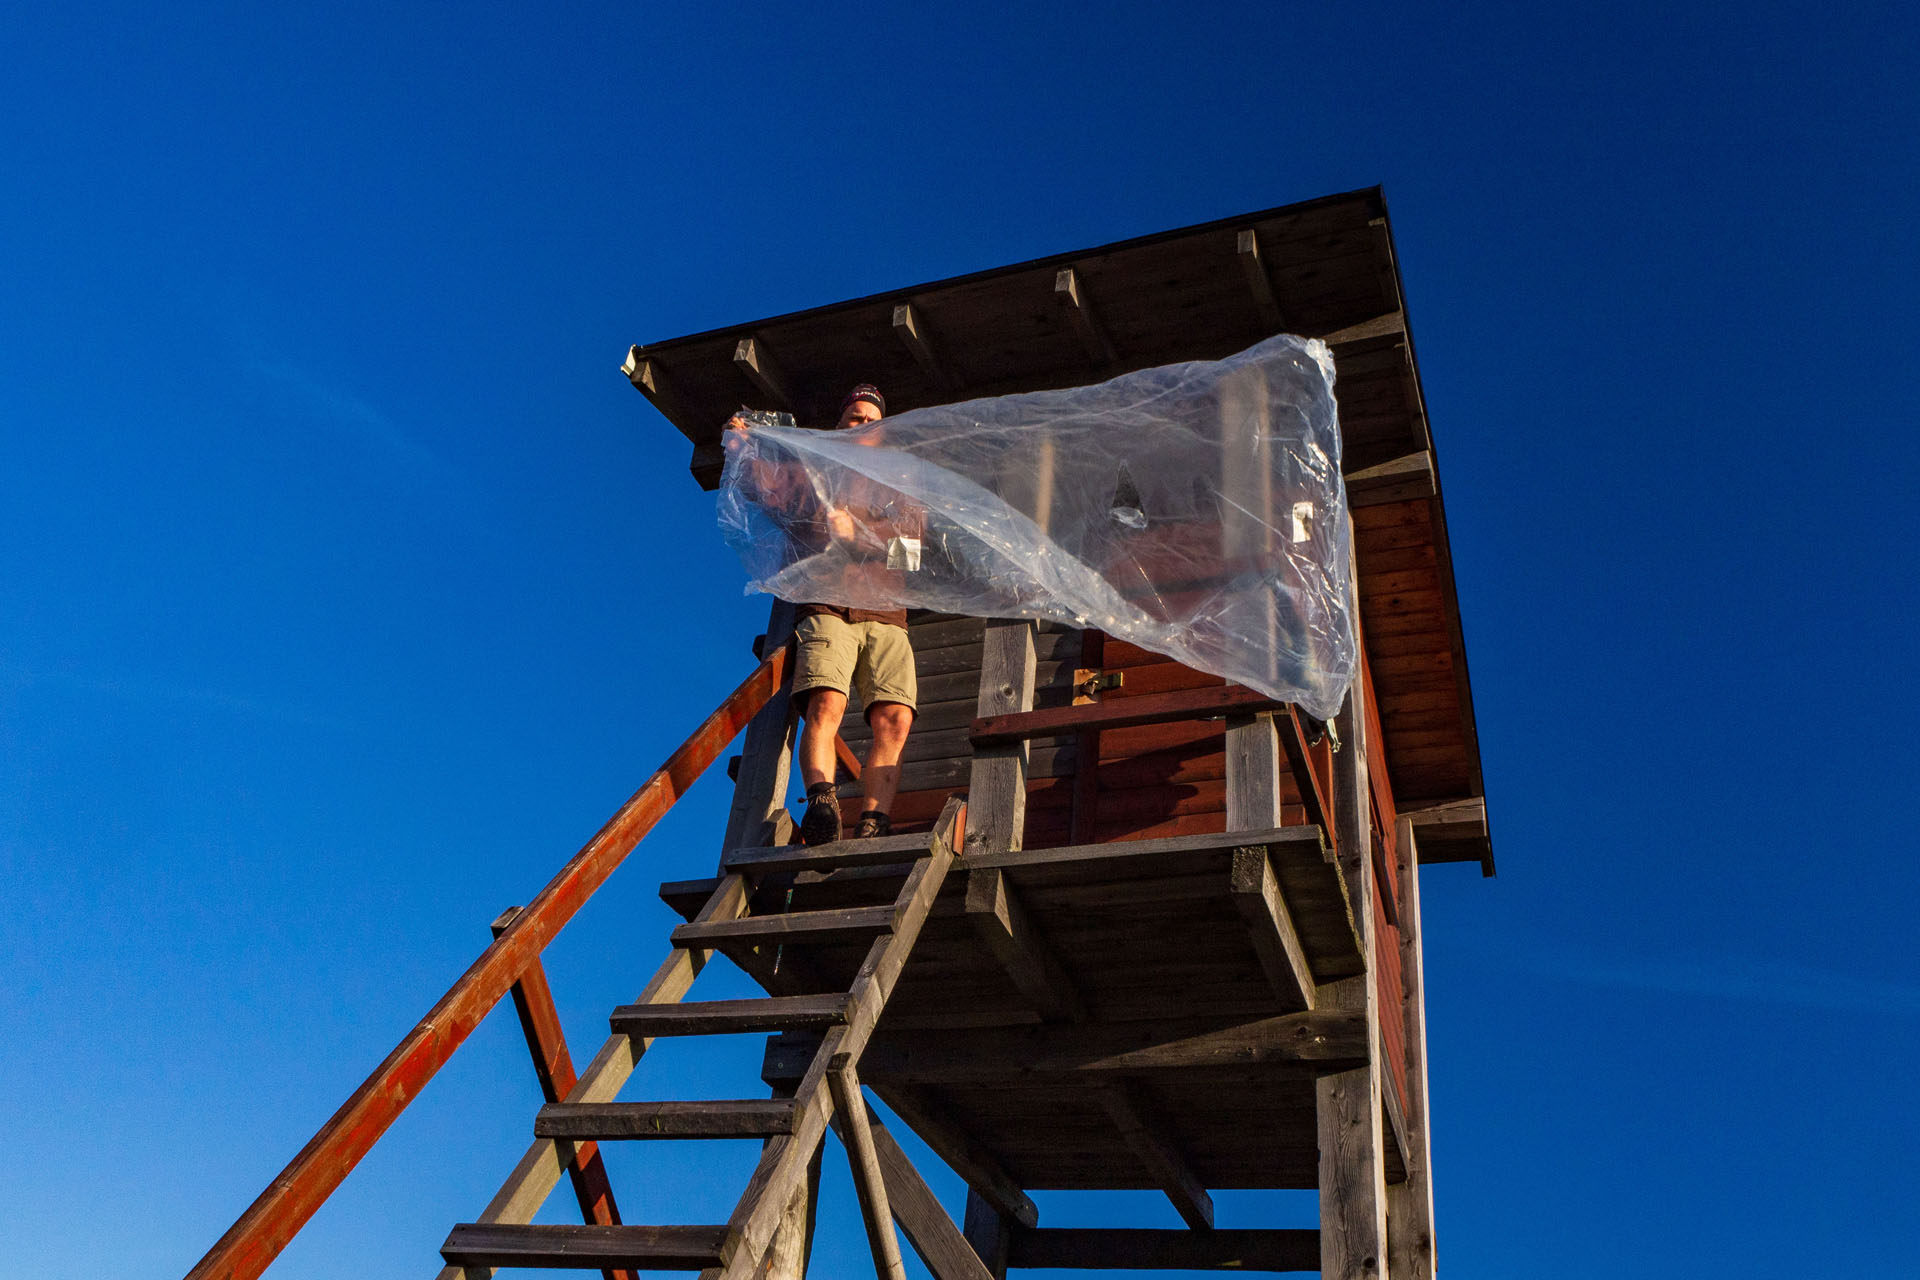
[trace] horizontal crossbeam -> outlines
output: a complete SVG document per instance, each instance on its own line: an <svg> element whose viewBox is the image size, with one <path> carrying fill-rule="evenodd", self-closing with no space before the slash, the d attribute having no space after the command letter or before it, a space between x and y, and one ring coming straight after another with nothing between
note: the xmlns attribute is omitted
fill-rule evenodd
<svg viewBox="0 0 1920 1280"><path fill-rule="evenodd" d="M1030 738L1065 733L1112 729L1228 715L1241 715L1280 709L1288 704L1242 686L1211 686L1202 688L1113 699L1103 702L984 717L972 721L970 740L975 747L1003 745Z"/></svg>
<svg viewBox="0 0 1920 1280"><path fill-rule="evenodd" d="M862 1070L875 1085L891 1082L947 1085L1003 1082L1022 1077L1106 1077L1167 1071L1296 1067L1318 1074L1346 1070L1368 1062L1368 1038L1364 1011L1318 1010L1224 1025L1213 1022L1182 1021L1153 1024L1070 1024L875 1035L861 1061ZM816 1036L800 1033L769 1038L762 1076L769 1081L796 1079L804 1073L819 1042Z"/></svg>
<svg viewBox="0 0 1920 1280"><path fill-rule="evenodd" d="M1118 1228L1016 1228L1011 1235L1008 1259L1009 1267L1099 1270L1153 1269L1158 1270L1219 1270L1269 1272L1320 1271L1319 1231L1312 1229L1217 1229L1201 1230Z"/></svg>

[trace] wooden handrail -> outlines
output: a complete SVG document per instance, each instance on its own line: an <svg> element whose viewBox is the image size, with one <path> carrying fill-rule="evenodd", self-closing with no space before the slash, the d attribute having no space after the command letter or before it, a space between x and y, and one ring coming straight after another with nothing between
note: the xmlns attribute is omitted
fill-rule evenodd
<svg viewBox="0 0 1920 1280"><path fill-rule="evenodd" d="M666 761L487 948L188 1274L186 1280L255 1280L301 1228L568 921L657 822L781 687L786 676L789 648L783 645L767 658Z"/></svg>
<svg viewBox="0 0 1920 1280"><path fill-rule="evenodd" d="M977 748L1011 743L1034 737L1099 729L1103 730L1227 715L1246 715L1285 708L1286 703L1242 686L1224 685L1113 699L1108 701L975 718L970 725L970 742Z"/></svg>

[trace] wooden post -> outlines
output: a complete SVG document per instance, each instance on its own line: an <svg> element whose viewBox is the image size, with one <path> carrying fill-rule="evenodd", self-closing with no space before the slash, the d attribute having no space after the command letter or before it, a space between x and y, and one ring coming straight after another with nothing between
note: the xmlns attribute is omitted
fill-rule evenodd
<svg viewBox="0 0 1920 1280"><path fill-rule="evenodd" d="M1363 974L1321 986L1316 995L1317 1008L1365 1010L1368 1048L1367 1065L1320 1077L1317 1083L1322 1270L1325 1280L1384 1280L1387 1274L1386 1200L1379 1017L1375 984L1377 938L1372 926L1374 893L1364 700L1371 693L1357 680L1337 721L1343 749L1336 755L1334 791L1339 835L1338 859L1366 966Z"/></svg>
<svg viewBox="0 0 1920 1280"><path fill-rule="evenodd" d="M809 1263L816 1222L821 1163L824 1147L815 1150L806 1178L795 1191L784 1212L769 1247L764 1280L804 1280Z"/></svg>
<svg viewBox="0 0 1920 1280"><path fill-rule="evenodd" d="M785 842L792 823L785 806L793 741L793 719L789 694L791 675L747 726L735 789L721 853L740 847L765 847ZM774 600L761 650L763 657L791 640L795 625L795 606L784 601Z"/></svg>
<svg viewBox="0 0 1920 1280"><path fill-rule="evenodd" d="M836 1116L841 1120L844 1144L849 1154L852 1176L863 1215L878 1280L906 1280L903 1258L895 1231L885 1177L869 1123L869 1116L855 1066L851 1061L837 1060L827 1079L833 1096Z"/></svg>
<svg viewBox="0 0 1920 1280"><path fill-rule="evenodd" d="M964 1219L964 1235L994 1280L1006 1280L1012 1224L999 1210L976 1191L969 1188Z"/></svg>
<svg viewBox="0 0 1920 1280"><path fill-rule="evenodd" d="M1407 1074L1406 1124L1407 1136L1407 1179L1388 1188L1388 1243L1390 1274L1397 1280L1432 1280L1436 1269L1430 1138L1417 843L1412 819L1402 817L1397 824L1397 870L1401 897L1400 910L1401 951Z"/></svg>
<svg viewBox="0 0 1920 1280"><path fill-rule="evenodd" d="M543 1098L548 1103L562 1102L579 1083L542 965L536 958L510 992L534 1065ZM621 1221L604 1165L594 1141L576 1141L566 1168L585 1224L616 1225ZM521 909L514 905L501 914L490 927L497 940ZM605 1280L637 1280L636 1273L621 1268L603 1271Z"/></svg>
<svg viewBox="0 0 1920 1280"><path fill-rule="evenodd" d="M976 749L971 768L966 841L966 853L1011 851L1022 848L1029 744L1025 739ZM995 618L986 624L977 708L980 718L1030 711L1033 704L1036 669L1033 622Z"/></svg>

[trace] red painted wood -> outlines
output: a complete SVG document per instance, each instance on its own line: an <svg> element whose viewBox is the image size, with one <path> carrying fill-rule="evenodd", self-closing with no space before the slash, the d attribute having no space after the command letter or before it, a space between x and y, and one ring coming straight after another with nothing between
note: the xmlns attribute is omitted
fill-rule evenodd
<svg viewBox="0 0 1920 1280"><path fill-rule="evenodd" d="M980 718L973 721L971 739L977 746L1095 728L1106 729L1229 714L1242 714L1282 708L1287 704L1240 686L1216 686L1116 699L1108 702Z"/></svg>
<svg viewBox="0 0 1920 1280"><path fill-rule="evenodd" d="M550 1103L562 1102L577 1084L577 1077L543 967L537 957L510 990L544 1099ZM585 1223L619 1226L621 1219L596 1141L577 1141L567 1172ZM638 1280L638 1274L628 1269L603 1270L604 1280ZM494 937L499 937L520 909L515 907L494 924Z"/></svg>
<svg viewBox="0 0 1920 1280"><path fill-rule="evenodd" d="M788 648L783 646L765 660L668 759L505 929L188 1274L186 1280L253 1280L258 1277L568 921L656 823L780 688L786 674Z"/></svg>

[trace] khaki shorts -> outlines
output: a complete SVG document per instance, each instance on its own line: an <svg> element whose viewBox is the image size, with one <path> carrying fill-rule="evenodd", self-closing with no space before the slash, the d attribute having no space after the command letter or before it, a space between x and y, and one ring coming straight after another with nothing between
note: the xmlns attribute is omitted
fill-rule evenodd
<svg viewBox="0 0 1920 1280"><path fill-rule="evenodd" d="M914 656L905 629L892 624L868 621L851 623L830 614L813 614L800 621L796 630L796 657L792 693L796 697L814 689L831 688L845 695L857 694L860 703L869 710L876 702L895 702L912 709L916 707L917 677Z"/></svg>

